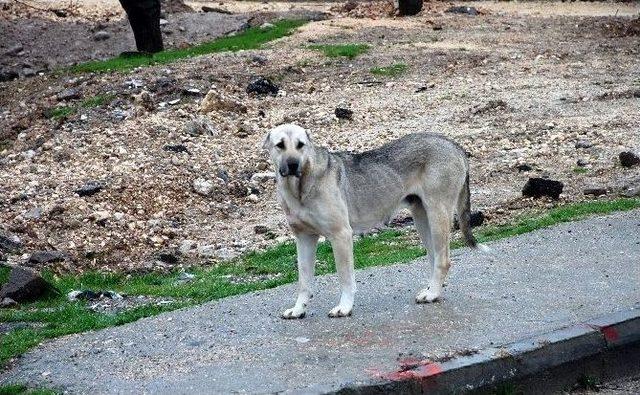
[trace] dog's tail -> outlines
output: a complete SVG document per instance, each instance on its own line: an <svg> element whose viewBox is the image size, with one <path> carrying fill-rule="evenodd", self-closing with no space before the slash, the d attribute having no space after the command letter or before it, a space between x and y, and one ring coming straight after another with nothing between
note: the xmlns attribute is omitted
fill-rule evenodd
<svg viewBox="0 0 640 395"><path fill-rule="evenodd" d="M477 248L484 252L489 252L490 248L483 244L478 243L471 230L471 207L470 196L469 173L467 170L465 182L458 199L458 205L457 209L458 213L458 219L459 227L467 245L473 248Z"/></svg>

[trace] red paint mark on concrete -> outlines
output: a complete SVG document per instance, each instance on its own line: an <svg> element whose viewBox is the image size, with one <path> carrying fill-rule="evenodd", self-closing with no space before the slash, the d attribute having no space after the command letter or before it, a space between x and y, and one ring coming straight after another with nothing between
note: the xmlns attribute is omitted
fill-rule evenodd
<svg viewBox="0 0 640 395"><path fill-rule="evenodd" d="M611 342L616 341L619 337L618 331L613 327L601 327L600 330L601 332L604 336L607 341Z"/></svg>
<svg viewBox="0 0 640 395"><path fill-rule="evenodd" d="M394 381L415 380L422 380L442 373L443 369L438 363L422 362L420 364L409 366L403 366L397 371L383 373L379 373L377 376L381 378Z"/></svg>
<svg viewBox="0 0 640 395"><path fill-rule="evenodd" d="M591 324L587 324L587 326L593 329L600 331L603 335L606 341L608 342L612 342L616 341L619 337L619 334L616 328L612 326L602 326Z"/></svg>

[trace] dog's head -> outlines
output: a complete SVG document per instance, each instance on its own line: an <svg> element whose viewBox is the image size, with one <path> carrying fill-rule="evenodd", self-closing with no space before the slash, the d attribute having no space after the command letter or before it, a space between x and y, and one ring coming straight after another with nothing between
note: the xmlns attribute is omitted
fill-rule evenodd
<svg viewBox="0 0 640 395"><path fill-rule="evenodd" d="M292 124L283 124L271 130L266 136L262 147L269 152L272 161L277 168L279 173L283 177L290 177L288 176L300 177L303 170L309 162L312 144L308 134L302 127Z"/></svg>

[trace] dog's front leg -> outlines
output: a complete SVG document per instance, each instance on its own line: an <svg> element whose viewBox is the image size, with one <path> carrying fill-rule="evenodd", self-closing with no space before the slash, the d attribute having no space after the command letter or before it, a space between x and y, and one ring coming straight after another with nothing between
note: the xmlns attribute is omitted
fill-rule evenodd
<svg viewBox="0 0 640 395"><path fill-rule="evenodd" d="M352 311L354 301L355 285L352 230L348 228L334 234L330 240L332 245L337 271L341 289L341 297L338 305L329 312L329 317L341 317L350 316Z"/></svg>
<svg viewBox="0 0 640 395"><path fill-rule="evenodd" d="M312 284L313 280L318 236L300 233L296 235L297 256L298 276L299 287L298 292L298 296L294 307L286 310L282 314L282 318L288 319L303 318L306 313L306 308L312 295Z"/></svg>

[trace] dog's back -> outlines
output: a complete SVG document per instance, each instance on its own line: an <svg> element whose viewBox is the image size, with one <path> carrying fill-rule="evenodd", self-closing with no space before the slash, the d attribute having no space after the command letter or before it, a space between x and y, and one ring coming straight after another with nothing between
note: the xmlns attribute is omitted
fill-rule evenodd
<svg viewBox="0 0 640 395"><path fill-rule="evenodd" d="M465 153L457 144L438 134L416 133L407 135L373 150L360 153L340 152L331 153L332 157L342 166L339 183L349 207L350 221L355 230L366 230L389 220L408 196L424 192L436 194L440 194L447 183L456 185L460 179L464 180L468 169Z"/></svg>

